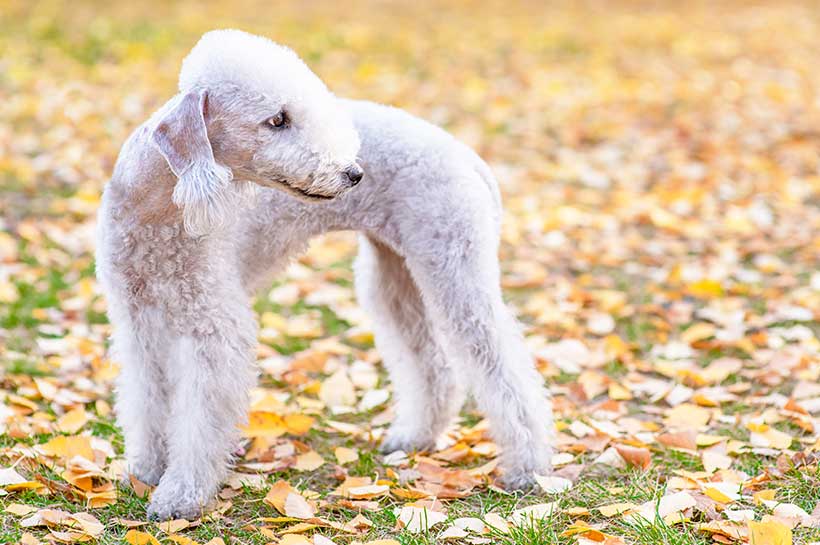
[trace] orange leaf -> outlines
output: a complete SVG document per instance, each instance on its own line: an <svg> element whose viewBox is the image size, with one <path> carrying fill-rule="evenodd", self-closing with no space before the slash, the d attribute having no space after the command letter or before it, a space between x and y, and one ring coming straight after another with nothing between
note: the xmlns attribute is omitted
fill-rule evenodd
<svg viewBox="0 0 820 545"><path fill-rule="evenodd" d="M624 460L631 465L645 470L648 469L651 464L651 454L648 448L635 447L624 445L615 445L615 448Z"/></svg>

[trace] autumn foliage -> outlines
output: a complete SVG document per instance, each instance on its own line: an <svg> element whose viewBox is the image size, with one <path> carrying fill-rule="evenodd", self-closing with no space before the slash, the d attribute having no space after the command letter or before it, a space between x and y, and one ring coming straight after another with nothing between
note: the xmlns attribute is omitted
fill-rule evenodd
<svg viewBox="0 0 820 545"><path fill-rule="evenodd" d="M820 390L820 12L813 2L405 2L156 2L10 2L0 7L0 528L0 542L257 543L307 544L390 543L728 543L777 545L820 540L820 473L818 469ZM502 187L506 211L500 254L505 294L525 326L525 334L554 398L558 430L554 474L539 476L539 489L525 496L509 496L494 487L496 450L479 415L466 411L434 452L380 456L376 446L390 420L390 394L368 324L355 302L350 267L356 240L350 232L324 237L257 299L260 377L234 473L208 516L199 521L146 522L144 484L123 485L122 439L113 423L111 386L118 367L106 352L109 329L93 275L94 221L101 190L126 135L174 92L180 60L203 31L232 26L271 37L294 48L337 94L394 104L441 125L472 146L491 164Z"/></svg>

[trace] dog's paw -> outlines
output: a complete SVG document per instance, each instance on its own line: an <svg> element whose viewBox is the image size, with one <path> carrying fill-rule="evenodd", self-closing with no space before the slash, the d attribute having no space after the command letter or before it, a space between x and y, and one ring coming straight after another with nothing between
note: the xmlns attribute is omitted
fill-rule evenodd
<svg viewBox="0 0 820 545"><path fill-rule="evenodd" d="M200 518L203 512L203 508L200 504L196 503L175 500L167 501L158 501L152 500L149 505L147 511L148 519L154 521L160 521L182 519L190 520L192 521Z"/></svg>
<svg viewBox="0 0 820 545"><path fill-rule="evenodd" d="M423 452L432 450L435 446L435 438L431 438L428 434L403 429L391 428L388 431L380 447L380 451L384 454L388 454L400 450L408 453L413 452Z"/></svg>
<svg viewBox="0 0 820 545"><path fill-rule="evenodd" d="M165 480L161 482L159 487L152 493L147 512L148 519L157 521L173 519L181 519L194 520L199 518L202 514L207 500L195 488Z"/></svg>
<svg viewBox="0 0 820 545"><path fill-rule="evenodd" d="M517 470L515 471L505 472L499 480L501 487L508 491L517 491L528 492L534 489L536 482L533 472L521 470Z"/></svg>

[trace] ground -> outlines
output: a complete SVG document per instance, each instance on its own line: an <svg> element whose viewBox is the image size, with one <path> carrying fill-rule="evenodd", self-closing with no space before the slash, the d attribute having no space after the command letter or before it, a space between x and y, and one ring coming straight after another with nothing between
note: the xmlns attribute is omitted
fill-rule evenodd
<svg viewBox="0 0 820 545"><path fill-rule="evenodd" d="M818 443L820 320L820 94L820 13L812 2L378 2L234 2L4 2L0 19L0 542L199 543L429 543L725 543L784 544L820 541ZM234 475L205 519L162 526L145 521L145 486L117 486L122 469L122 438L112 415L112 381L118 366L106 356L109 328L94 279L93 230L99 195L127 133L173 93L179 62L201 32L216 27L240 27L292 46L337 94L395 104L445 127L476 149L495 169L506 206L501 258L505 296L516 311L554 400L557 425L556 472L529 493L508 494L493 486L495 450L480 415L468 407L436 451L384 459L376 447L390 419L390 388L351 288L355 237L347 232L321 239L255 302L260 318L260 381Z"/></svg>

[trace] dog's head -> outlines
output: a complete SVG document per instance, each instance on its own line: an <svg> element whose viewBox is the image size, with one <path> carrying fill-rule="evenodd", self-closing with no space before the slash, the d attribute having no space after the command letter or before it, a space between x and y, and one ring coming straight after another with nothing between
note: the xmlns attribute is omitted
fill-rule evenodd
<svg viewBox="0 0 820 545"><path fill-rule="evenodd" d="M360 142L351 119L338 100L323 83L291 50L260 37L233 30L207 32L184 61L180 76L180 94L155 125L152 140L179 179L174 192L174 202L183 208L186 227L191 231L205 231L222 218L224 206L238 190L248 190L249 182L286 191L303 200L314 202L332 199L354 186L362 179L363 172L356 160Z"/></svg>

